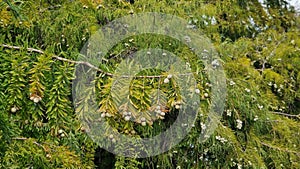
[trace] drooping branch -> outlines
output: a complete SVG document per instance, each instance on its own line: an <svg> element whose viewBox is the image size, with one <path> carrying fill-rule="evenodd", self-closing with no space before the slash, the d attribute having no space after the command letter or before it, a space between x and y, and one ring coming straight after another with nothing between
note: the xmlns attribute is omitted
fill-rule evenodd
<svg viewBox="0 0 300 169"><path fill-rule="evenodd" d="M17 138L11 138L14 140L27 140L30 138L19 137L15 137ZM43 147L41 148L45 149L44 146L39 143L35 141L33 141L33 143L40 147Z"/></svg>
<svg viewBox="0 0 300 169"><path fill-rule="evenodd" d="M113 76L113 74L105 71L99 68L88 62L82 61L76 61L64 58L56 55L52 55L53 58L58 60L67 62L76 64L80 64L85 65L93 69L94 69L99 72L103 73L108 76ZM165 77L165 75L148 75L144 76L134 76L137 78L158 78ZM24 48L23 47L7 45L5 44L0 44L0 46L4 47L5 48L20 50ZM41 50L33 48L26 48L27 51L32 52L38 53L41 54L45 54L45 52ZM177 74L180 76L189 76L193 74L191 71L190 73L182 74ZM121 77L125 78L129 78L131 76L124 75Z"/></svg>
<svg viewBox="0 0 300 169"><path fill-rule="evenodd" d="M289 114L280 112L271 112L274 114L283 115L289 117L295 118L299 118L300 120L300 114L296 115Z"/></svg>
<svg viewBox="0 0 300 169"><path fill-rule="evenodd" d="M264 142L260 142L261 144L267 147L280 151L282 151L295 154L300 157L300 152L290 150L286 148L282 148L272 145L268 144Z"/></svg>
<svg viewBox="0 0 300 169"><path fill-rule="evenodd" d="M97 67L88 62L80 61L76 61L68 59L55 55L51 56L55 59L62 61L63 61L76 64L82 64L94 69L109 76L113 76L113 74L106 72L101 69L100 69ZM32 52L38 53L41 54L45 54L45 52L41 50L33 48L26 48L27 51ZM0 45L1 46L5 48L15 49L20 50L23 48L18 46L14 46L3 44Z"/></svg>
<svg viewBox="0 0 300 169"><path fill-rule="evenodd" d="M267 57L263 59L262 68L261 69L257 69L262 72L266 69L266 65L267 61L270 57L274 56L275 51L279 46L280 45L286 40L286 39L285 35L281 40L278 41L270 53Z"/></svg>

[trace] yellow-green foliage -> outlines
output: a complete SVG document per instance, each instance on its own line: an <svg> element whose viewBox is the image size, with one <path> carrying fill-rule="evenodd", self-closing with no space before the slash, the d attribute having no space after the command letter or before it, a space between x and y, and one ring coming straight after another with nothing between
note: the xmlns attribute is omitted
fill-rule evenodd
<svg viewBox="0 0 300 169"><path fill-rule="evenodd" d="M22 1L0 0L0 168L96 168L189 168L300 168L300 139L299 135L300 121L300 54L299 17L293 11L282 6L283 1L268 0L266 9L257 1L235 0L210 0L206 1L192 0L187 1L163 0L135 0L134 4L126 0L82 0L78 1L60 0ZM134 15L143 12L163 12L184 18L210 38L216 49L224 66L227 80L227 91L226 108L217 129L205 143L197 142L203 127L203 123L209 111L211 89L205 66L187 46L177 40L164 36L144 34L125 39L113 47L100 63L91 63L103 71L98 73L94 82L95 86L80 91L80 85L77 90L79 96L73 105L72 83L76 78L74 61L79 57L80 51L91 35L103 26L120 17L127 15ZM113 155L99 148L87 135L90 128L81 124L79 119L93 120L94 114L88 117L81 113L89 108L90 96L95 93L98 113L104 114L107 121L118 132L136 137L152 137L167 129L176 119L178 111L175 106L185 99L178 90L176 80L170 79L169 83L164 83L164 78L171 73L178 73L178 68L173 66L169 72L153 69L140 72L140 78L134 78L130 83L130 89L127 94L127 86L119 86L117 93L112 92L113 80L112 76L123 59L129 58L133 52L143 49L161 47L177 55L190 67L197 82L201 104L195 125L182 142L163 154L143 159L128 158ZM129 109L134 117L146 116L147 125L143 126L141 122L126 121L121 114ZM154 111L153 100L160 104L165 113L164 117L153 117L150 112ZM122 96L128 96L129 101L122 103ZM78 67L86 71L88 66L80 64ZM160 74L160 78L142 77ZM133 66L133 63L124 66L124 70ZM164 98L156 99L160 93ZM102 138L109 137L105 133Z"/></svg>

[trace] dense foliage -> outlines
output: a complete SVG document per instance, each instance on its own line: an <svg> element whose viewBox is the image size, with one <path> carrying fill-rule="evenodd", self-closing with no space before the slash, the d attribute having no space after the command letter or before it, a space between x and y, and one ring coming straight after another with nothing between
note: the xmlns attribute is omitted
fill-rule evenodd
<svg viewBox="0 0 300 169"><path fill-rule="evenodd" d="M300 47L299 15L283 0L266 0L263 5L257 0L250 1L242 0L192 0L188 1L162 0L138 0L134 1L116 0L94 0L68 1L42 0L38 1L0 0L0 168L177 168L300 168ZM228 85L226 107L219 126L210 138L204 143L196 142L202 129L206 127L201 121L206 117L210 103L210 83L204 70L204 66L187 46L169 37L153 35L140 35L125 40L114 47L99 66L99 71L95 84L99 111L117 131L138 137L150 137L164 130L173 123L177 116L179 105L182 98L174 86L175 82L165 83L165 78L137 78L132 81L130 95L131 103L136 109L130 108L129 103L117 108L112 99L111 89L114 71L119 63L136 51L151 47L161 47L186 60L192 70L197 81L201 103L201 109L195 125L184 140L170 151L157 156L141 159L116 156L102 149L87 135L88 129L80 123L81 111L84 107L72 105L72 83L76 76L74 72L76 61L82 48L92 34L111 21L120 17L148 11L168 13L189 20L190 26L201 29L210 38L221 58L225 68ZM141 114L144 110L151 109L152 99L156 96L151 89L159 87L165 96L159 103L164 113L152 118L149 114ZM125 110L130 109L134 116L145 117L145 123L126 120ZM160 72L156 70L148 70L140 74L167 76L171 72ZM85 94L79 101L88 102Z"/></svg>

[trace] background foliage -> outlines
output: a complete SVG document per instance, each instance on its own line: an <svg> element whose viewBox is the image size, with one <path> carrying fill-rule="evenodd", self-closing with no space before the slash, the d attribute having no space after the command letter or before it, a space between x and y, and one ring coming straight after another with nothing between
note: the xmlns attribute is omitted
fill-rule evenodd
<svg viewBox="0 0 300 169"><path fill-rule="evenodd" d="M7 168L300 168L300 48L299 15L283 0L265 0L263 5L257 1L235 0L178 1L172 0L138 0L129 2L121 0L84 0L78 1L56 0L24 1L0 0L0 156L0 168ZM228 83L228 95L222 120L214 134L204 143L196 143L202 128L206 127L201 122L208 113L210 86L204 71L195 74L200 91L201 109L195 126L186 138L178 145L168 152L157 156L144 159L125 158L113 155L98 147L85 133L89 130L80 125L80 107L74 107L71 93L72 81L76 77L74 73L74 62L78 57L81 49L90 36L102 26L121 16L150 11L172 14L189 20L189 27L201 28L213 42L224 64ZM147 125L126 121L112 101L110 91L112 77L108 75L114 71L121 60L128 57L132 52L145 48L156 46L162 47L185 59L190 65L193 71L203 70L203 65L186 46L167 37L148 35L142 35L128 39L114 47L106 58L107 62L100 64L99 68L108 73L99 73L96 84L100 111L111 124L120 132L141 137L155 135L169 126L176 119L177 107L180 96L171 85L163 83L164 78L155 80L147 78L134 80L131 96L135 106L141 111L150 108L151 88L162 84L162 90L168 97L160 102L166 114L155 119L147 117ZM152 74L161 73L166 76L169 72L157 72L154 70L143 73Z"/></svg>

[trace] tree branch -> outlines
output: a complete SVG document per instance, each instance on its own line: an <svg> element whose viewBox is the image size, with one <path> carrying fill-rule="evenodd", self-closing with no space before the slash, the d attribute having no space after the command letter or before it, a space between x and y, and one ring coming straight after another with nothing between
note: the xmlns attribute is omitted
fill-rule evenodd
<svg viewBox="0 0 300 169"><path fill-rule="evenodd" d="M300 152L290 150L286 148L282 148L271 145L264 142L260 142L261 144L267 147L280 151L282 151L295 154L300 157Z"/></svg>
<svg viewBox="0 0 300 169"><path fill-rule="evenodd" d="M15 140L28 140L28 138L20 137L16 137L11 139ZM45 150L44 146L39 143L35 141L33 141L33 143L40 147L44 148Z"/></svg>
<svg viewBox="0 0 300 169"><path fill-rule="evenodd" d="M58 60L67 62L77 64L82 64L94 69L109 76L113 76L113 74L106 72L101 69L100 69L97 67L88 62L80 61L76 61L72 60L57 56L58 55L53 55L52 57ZM18 46L14 46L3 44L0 45L1 46L5 48L15 49L20 50L23 48ZM26 48L27 51L32 52L43 54L44 54L44 51L38 49L30 48Z"/></svg>
<svg viewBox="0 0 300 169"><path fill-rule="evenodd" d="M272 112L270 113L281 115L288 116L286 117L300 118L300 114L296 115L289 114L280 112Z"/></svg>
<svg viewBox="0 0 300 169"><path fill-rule="evenodd" d="M77 64L82 64L87 66L100 72L106 74L104 75L111 76L112 78L113 74L112 73L106 72L103 70L95 66L88 62L80 61L76 61L72 60L57 56L58 55L53 55L52 57L58 60L67 62ZM157 78L166 77L163 75L149 75L145 76L134 76L137 78ZM17 46L13 46L4 44L0 44L0 46L4 47L5 48L20 50L24 48ZM25 48L27 51L32 52L38 53L41 54L45 54L45 52L41 50L33 48ZM182 74L178 74L181 76L185 76L194 74L191 72L190 73ZM130 76L123 75L122 77L125 78L129 78Z"/></svg>
<svg viewBox="0 0 300 169"><path fill-rule="evenodd" d="M266 58L265 57L262 64L262 68L257 70L260 70L262 73L265 69L265 66L267 62L268 59L274 55L275 51L281 43L285 40L287 39L284 37L279 41L278 41L273 49L270 53ZM261 53L260 51L259 53Z"/></svg>

